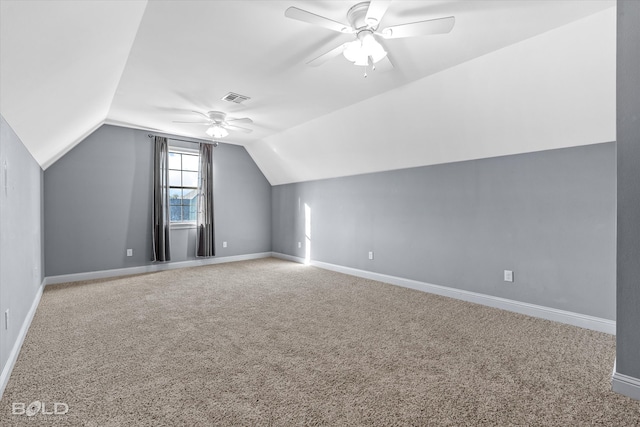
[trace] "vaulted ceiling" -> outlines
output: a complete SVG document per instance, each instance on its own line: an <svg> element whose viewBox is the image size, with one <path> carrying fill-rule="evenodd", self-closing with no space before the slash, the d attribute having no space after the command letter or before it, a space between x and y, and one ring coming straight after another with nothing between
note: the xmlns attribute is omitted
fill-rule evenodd
<svg viewBox="0 0 640 427"><path fill-rule="evenodd" d="M222 141L245 146L272 185L293 182L615 140L615 1L479 0L392 1L380 27L455 15L455 28L446 34L383 41L394 69L370 71L365 79L362 70L339 56L316 68L305 63L354 37L284 17L285 10L291 5L345 23L347 11L356 1L153 1L35 1L1 0L0 112L44 169L104 123L204 139L208 138L202 125L174 123L198 119L195 113L216 110L253 119L251 134L233 132ZM220 99L230 91L251 97L239 105Z"/></svg>

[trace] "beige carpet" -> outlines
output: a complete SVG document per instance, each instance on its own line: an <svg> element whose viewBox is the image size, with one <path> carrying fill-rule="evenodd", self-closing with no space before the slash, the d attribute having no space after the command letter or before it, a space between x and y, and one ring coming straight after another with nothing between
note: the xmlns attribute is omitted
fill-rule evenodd
<svg viewBox="0 0 640 427"><path fill-rule="evenodd" d="M613 336L274 259L264 259L113 279L52 286L46 289L0 405L0 425L147 426L274 425L381 425L551 425L568 426L601 425L620 426L640 424L640 403L610 392L610 376L616 350ZM65 415L12 415L12 403L45 402L45 412L52 412L52 402L66 403L70 409Z"/></svg>

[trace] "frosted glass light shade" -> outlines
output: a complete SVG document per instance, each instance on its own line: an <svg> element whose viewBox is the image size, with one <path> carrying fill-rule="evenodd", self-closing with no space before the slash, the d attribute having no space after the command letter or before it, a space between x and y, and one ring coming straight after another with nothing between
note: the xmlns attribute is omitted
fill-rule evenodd
<svg viewBox="0 0 640 427"><path fill-rule="evenodd" d="M228 135L228 131L222 127L214 125L214 126L209 127L206 131L206 132L210 137L215 138L222 138L227 136Z"/></svg>
<svg viewBox="0 0 640 427"><path fill-rule="evenodd" d="M354 62L355 65L364 66L368 66L370 62L376 63L384 58L388 54L385 50L370 32L366 32L356 40L347 44L346 48L344 49L343 54L347 60Z"/></svg>

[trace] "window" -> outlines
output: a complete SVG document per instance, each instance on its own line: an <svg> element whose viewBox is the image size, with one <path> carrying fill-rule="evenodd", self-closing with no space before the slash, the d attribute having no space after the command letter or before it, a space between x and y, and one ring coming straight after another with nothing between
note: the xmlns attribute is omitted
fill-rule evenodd
<svg viewBox="0 0 640 427"><path fill-rule="evenodd" d="M199 154L185 151L176 151L170 148L169 153L169 180L170 212L170 221L173 223L195 223L196 219L197 211L198 179L199 159Z"/></svg>

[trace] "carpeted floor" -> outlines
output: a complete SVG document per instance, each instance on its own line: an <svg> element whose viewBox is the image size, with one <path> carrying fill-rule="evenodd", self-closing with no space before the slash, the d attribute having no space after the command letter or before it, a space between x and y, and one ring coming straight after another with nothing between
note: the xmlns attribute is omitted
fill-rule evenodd
<svg viewBox="0 0 640 427"><path fill-rule="evenodd" d="M309 425L412 425L550 425L567 426L602 425L619 426L640 425L640 403L610 392L610 377L615 354L614 336L274 259L265 259L47 287L44 293L0 405L0 425L146 426ZM53 412L53 401L67 404L67 414L12 415L12 403L44 402L45 412Z"/></svg>

